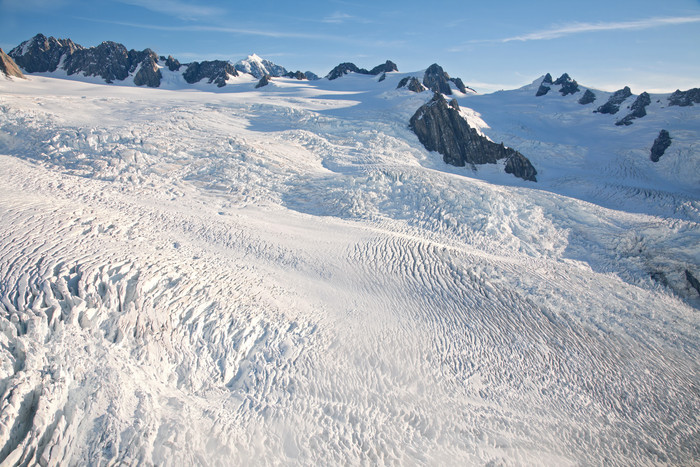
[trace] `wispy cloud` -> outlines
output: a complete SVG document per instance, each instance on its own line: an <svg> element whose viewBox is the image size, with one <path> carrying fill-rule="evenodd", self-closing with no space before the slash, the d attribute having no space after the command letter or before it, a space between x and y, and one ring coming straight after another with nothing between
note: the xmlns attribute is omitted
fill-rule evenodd
<svg viewBox="0 0 700 467"><path fill-rule="evenodd" d="M639 30L667 26L700 22L700 16L687 16L685 17L657 17L631 21L609 22L585 23L573 23L566 25L520 35L500 39L479 41L471 41L474 42L495 42L504 43L518 41L549 40L575 34L605 31L628 30Z"/></svg>
<svg viewBox="0 0 700 467"><path fill-rule="evenodd" d="M320 22L329 23L333 23L338 24L348 22L367 23L371 23L367 19L352 15L342 12L337 11L332 14L323 18Z"/></svg>
<svg viewBox="0 0 700 467"><path fill-rule="evenodd" d="M193 4L177 0L114 0L120 3L141 7L155 12L178 17L182 19L197 19L224 15L226 11L220 8L197 4Z"/></svg>

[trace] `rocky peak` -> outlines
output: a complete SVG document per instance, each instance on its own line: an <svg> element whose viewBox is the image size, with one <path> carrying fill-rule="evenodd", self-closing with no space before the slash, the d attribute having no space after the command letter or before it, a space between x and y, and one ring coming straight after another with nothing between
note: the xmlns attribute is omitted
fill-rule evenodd
<svg viewBox="0 0 700 467"><path fill-rule="evenodd" d="M552 77L550 73L546 73L541 83L542 84L553 84Z"/></svg>
<svg viewBox="0 0 700 467"><path fill-rule="evenodd" d="M595 101L596 100L596 96L591 90L587 89L584 93L584 95L579 99L578 103L582 105L586 105L591 103Z"/></svg>
<svg viewBox="0 0 700 467"><path fill-rule="evenodd" d="M219 87L224 87L229 76L239 76L238 72L232 64L227 61L215 60L213 61L193 62L189 64L183 75L184 80L191 84L196 83L206 78L209 84L214 83Z"/></svg>
<svg viewBox="0 0 700 467"><path fill-rule="evenodd" d="M326 77L329 80L333 80L343 76L349 73L353 73L368 74L368 70L359 68L353 63L349 62L345 62L338 65L332 69Z"/></svg>
<svg viewBox="0 0 700 467"><path fill-rule="evenodd" d="M307 76L303 72L299 71L293 72L290 71L284 75L286 77L295 79L300 80L306 80Z"/></svg>
<svg viewBox="0 0 700 467"><path fill-rule="evenodd" d="M177 71L179 70L181 66L180 62L176 59L171 56L173 55L169 55L165 61L165 65L167 66L170 71Z"/></svg>
<svg viewBox="0 0 700 467"><path fill-rule="evenodd" d="M413 92L419 93L425 91L426 89L417 78L413 77L403 77L398 84L397 89L405 87L409 90Z"/></svg>
<svg viewBox="0 0 700 467"><path fill-rule="evenodd" d="M9 56L0 48L0 74L4 74L6 77L10 77L25 78L21 71L12 58Z"/></svg>
<svg viewBox="0 0 700 467"><path fill-rule="evenodd" d="M259 79L267 75L275 77L281 77L289 72L283 67L274 63L270 60L264 59L253 53L244 59L237 62L234 66L236 70L242 72L250 74Z"/></svg>
<svg viewBox="0 0 700 467"><path fill-rule="evenodd" d="M456 106L448 104L441 93L435 92L433 99L419 108L410 120L409 126L426 149L430 151L435 151L443 155L444 162L451 165L460 166L493 163L505 159L506 171L526 180L535 181L536 171L529 160L516 151L501 144L494 143L487 138L479 134L476 129L470 127Z"/></svg>
<svg viewBox="0 0 700 467"><path fill-rule="evenodd" d="M449 84L450 80L450 76L443 70L443 68L436 63L434 63L426 69L423 79L423 85L427 88L437 93L448 95L452 94L451 88Z"/></svg>
<svg viewBox="0 0 700 467"><path fill-rule="evenodd" d="M369 71L368 74L373 75L377 75L381 73L394 72L398 71L397 65L393 61L388 60L383 64L376 66Z"/></svg>
<svg viewBox="0 0 700 467"><path fill-rule="evenodd" d="M620 126L624 125L625 126L631 125L633 120L637 118L643 118L646 114L646 108L651 102L650 95L646 92L642 92L637 98L631 107L631 112L626 116L620 120L615 123L615 125Z"/></svg>
<svg viewBox="0 0 700 467"><path fill-rule="evenodd" d="M110 41L106 41L95 47L78 50L66 58L64 62L63 67L69 75L71 75L82 72L85 76L101 76L107 83L111 83L115 80L123 80L128 77L131 67L131 61L127 50L123 45Z"/></svg>
<svg viewBox="0 0 700 467"><path fill-rule="evenodd" d="M84 49L69 39L57 39L53 37L47 37L42 34L38 34L31 39L22 43L10 51L9 56L12 57L16 64L28 73L45 72L55 72L64 56L68 57L77 51Z"/></svg>
<svg viewBox="0 0 700 467"><path fill-rule="evenodd" d="M570 77L567 73L563 73L558 79L554 81L553 85L560 85L561 87L559 91L563 96L576 93L580 90L577 82Z"/></svg>
<svg viewBox="0 0 700 467"><path fill-rule="evenodd" d="M695 103L700 104L700 88L695 88L685 91L677 90L669 96L668 100L669 102L669 106L691 106Z"/></svg>
<svg viewBox="0 0 700 467"><path fill-rule="evenodd" d="M304 73L308 80L319 80L320 78L318 75L310 71L305 71Z"/></svg>
<svg viewBox="0 0 700 467"><path fill-rule="evenodd" d="M157 65L156 60L150 53L141 63L134 77L134 84L138 86L159 87L161 82L162 76L161 72Z"/></svg>
<svg viewBox="0 0 700 467"><path fill-rule="evenodd" d="M619 110L620 104L626 99L632 95L629 87L625 86L624 88L614 92L610 97L606 103L602 105L597 109L593 112L599 113L606 114L616 114Z"/></svg>
<svg viewBox="0 0 700 467"><path fill-rule="evenodd" d="M268 85L270 82L272 78L270 75L264 75L264 77L263 75L257 84L256 84L255 88L257 89Z"/></svg>

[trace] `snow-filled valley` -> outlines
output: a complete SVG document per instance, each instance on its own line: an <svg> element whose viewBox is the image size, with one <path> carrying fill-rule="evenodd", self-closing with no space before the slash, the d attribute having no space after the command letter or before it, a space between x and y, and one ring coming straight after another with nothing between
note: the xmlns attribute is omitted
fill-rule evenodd
<svg viewBox="0 0 700 467"><path fill-rule="evenodd" d="M162 90L40 76L0 81L0 445L0 460L9 465L277 465L281 464L520 465L692 465L700 460L700 298L686 275L700 275L700 106L668 107L665 96L653 95L648 115L625 127L613 125L619 117L591 112L611 94L599 91L595 105L579 105L580 94L534 96L540 81L520 89L485 95L457 95L463 116L486 135L524 153L539 171L535 183L504 173L502 164L462 168L445 165L440 155L426 151L408 127L410 116L433 95L395 88L404 73L386 73L386 79L354 73L329 82L276 78L265 88L254 89L257 80L242 73L222 88L203 84L186 87L165 70ZM674 141L658 163L650 162L649 151L661 128L669 130Z"/></svg>

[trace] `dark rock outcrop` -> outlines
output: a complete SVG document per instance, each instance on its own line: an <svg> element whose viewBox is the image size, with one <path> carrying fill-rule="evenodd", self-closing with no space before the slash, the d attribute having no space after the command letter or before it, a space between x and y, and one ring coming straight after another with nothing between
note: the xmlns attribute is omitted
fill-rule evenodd
<svg viewBox="0 0 700 467"><path fill-rule="evenodd" d="M319 80L320 78L318 75L310 71L309 71L304 72L304 73L308 80Z"/></svg>
<svg viewBox="0 0 700 467"><path fill-rule="evenodd" d="M18 46L11 50L8 55L13 58L16 64L28 73L49 72L55 72L64 56L69 57L75 52L84 48L67 39L57 39L53 37L48 38L42 34L38 34L31 39L23 42Z"/></svg>
<svg viewBox="0 0 700 467"><path fill-rule="evenodd" d="M377 81L377 82L381 82L385 80L386 78L386 73L382 73L378 80Z"/></svg>
<svg viewBox="0 0 700 467"><path fill-rule="evenodd" d="M63 67L69 75L81 73L86 76L98 76L104 79L107 83L111 83L116 80L123 80L127 78L131 67L131 63L127 49L123 45L110 41L105 41L96 47L92 47L87 49L81 49L76 51L65 59Z"/></svg>
<svg viewBox="0 0 700 467"><path fill-rule="evenodd" d="M169 55L165 60L165 64L171 72L172 71L179 71L181 64L178 60L172 57L172 55Z"/></svg>
<svg viewBox="0 0 700 467"><path fill-rule="evenodd" d="M330 71L326 78L332 80L339 78L349 73L369 74L369 73L366 69L362 69L358 68L355 64L349 62L345 62L338 65Z"/></svg>
<svg viewBox="0 0 700 467"><path fill-rule="evenodd" d="M672 140L668 131L664 129L662 129L652 145L650 158L654 162L658 162L661 156L663 156L666 150L671 144Z"/></svg>
<svg viewBox="0 0 700 467"><path fill-rule="evenodd" d="M543 79L541 84L553 84L552 77L550 73L546 73L546 74Z"/></svg>
<svg viewBox="0 0 700 467"><path fill-rule="evenodd" d="M545 85L546 84L540 84L535 96L538 97L545 95L550 91L550 87Z"/></svg>
<svg viewBox="0 0 700 467"><path fill-rule="evenodd" d="M587 89L584 93L584 95L579 99L578 103L584 105L590 104L596 100L596 96L591 90Z"/></svg>
<svg viewBox="0 0 700 467"><path fill-rule="evenodd" d="M430 151L435 151L443 155L443 161L450 165L459 166L493 163L505 159L510 172L527 180L536 181L536 171L527 159L516 151L501 144L494 143L469 126L458 110L448 104L441 93L436 92L432 100L419 108L410 120L410 128L417 135L420 142Z"/></svg>
<svg viewBox="0 0 700 467"><path fill-rule="evenodd" d="M685 272L686 279L690 285L692 287L696 290L699 295L700 293L700 282L690 271L686 269Z"/></svg>
<svg viewBox="0 0 700 467"><path fill-rule="evenodd" d="M452 99L449 103L448 105L452 108L458 111L460 110L460 107L458 102L456 99Z"/></svg>
<svg viewBox="0 0 700 467"><path fill-rule="evenodd" d="M256 89L259 88L266 86L269 84L272 78L270 75L264 75L255 86Z"/></svg>
<svg viewBox="0 0 700 467"><path fill-rule="evenodd" d="M291 72L292 71L288 72L284 75L286 77L295 79L300 80L307 80L307 76L301 71Z"/></svg>
<svg viewBox="0 0 700 467"><path fill-rule="evenodd" d="M134 77L134 84L138 86L159 87L162 79L162 75L157 65L152 56L149 56L142 62L140 67Z"/></svg>
<svg viewBox="0 0 700 467"><path fill-rule="evenodd" d="M623 118L615 123L618 126L627 126L632 124L634 119L644 117L646 114L646 108L651 102L650 96L647 92L643 92L643 93L639 95L631 107L631 112Z"/></svg>
<svg viewBox="0 0 700 467"><path fill-rule="evenodd" d="M233 65L227 61L216 60L214 61L191 62L183 74L184 79L191 84L196 83L206 78L210 84L215 82L218 87L222 87L226 85L226 79L230 76L240 76Z"/></svg>
<svg viewBox="0 0 700 467"><path fill-rule="evenodd" d="M453 82L459 91L465 94L467 93L467 88L464 84L461 78L450 78L450 81Z"/></svg>
<svg viewBox="0 0 700 467"><path fill-rule="evenodd" d="M425 91L426 89L417 78L413 77L405 77L398 83L397 89L404 87L411 91L419 93Z"/></svg>
<svg viewBox="0 0 700 467"><path fill-rule="evenodd" d="M383 64L376 66L369 71L368 74L373 75L378 75L381 73L394 72L398 71L397 65L393 62L388 60Z"/></svg>
<svg viewBox="0 0 700 467"><path fill-rule="evenodd" d="M610 114L616 114L619 110L620 104L626 99L632 95L629 87L626 86L622 89L617 91L609 98L607 102L594 111L595 113Z"/></svg>
<svg viewBox="0 0 700 467"><path fill-rule="evenodd" d="M451 95L452 93L450 85L450 76L444 71L442 67L435 63L426 69L423 79L423 84L426 88L438 93L438 92L444 95Z"/></svg>
<svg viewBox="0 0 700 467"><path fill-rule="evenodd" d="M695 88L685 91L677 90L669 96L668 100L669 102L669 106L691 106L695 103L700 105L700 88Z"/></svg>
<svg viewBox="0 0 700 467"><path fill-rule="evenodd" d="M4 74L6 77L10 77L25 78L25 77L13 59L9 56L0 48L0 74Z"/></svg>
<svg viewBox="0 0 700 467"><path fill-rule="evenodd" d="M554 85L561 85L559 92L564 96L575 93L580 91L578 83L569 76L568 73L563 73L558 79L553 82Z"/></svg>

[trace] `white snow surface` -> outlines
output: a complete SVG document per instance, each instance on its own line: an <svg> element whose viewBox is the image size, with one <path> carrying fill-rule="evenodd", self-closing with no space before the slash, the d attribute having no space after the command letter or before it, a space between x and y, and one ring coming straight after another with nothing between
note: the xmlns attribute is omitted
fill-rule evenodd
<svg viewBox="0 0 700 467"><path fill-rule="evenodd" d="M269 60L261 58L256 54L251 54L244 59L237 61L234 66L237 70L254 76L259 79L266 75L277 77L282 76L287 73L287 70L283 67L274 63Z"/></svg>
<svg viewBox="0 0 700 467"><path fill-rule="evenodd" d="M404 73L392 73L381 83L362 74L312 82L278 79L257 91L252 80L231 79L225 88L203 85L179 89L174 75L165 89L147 89L32 76L26 81L0 81L0 462L9 465L340 465L692 465L700 459L699 297L684 277L687 269L700 278L700 107L666 107L665 96L653 96L646 116L627 128L614 126L632 99L614 116L591 113L610 95L599 91L595 104L578 105L581 94L534 97L538 82L518 90L458 98L465 117L491 139L520 150L539 171L537 184L504 173L502 163L469 169L446 166L439 154L427 152L408 128L409 117L432 96L394 89ZM649 148L662 127L669 131L674 142L657 164L649 161Z"/></svg>

